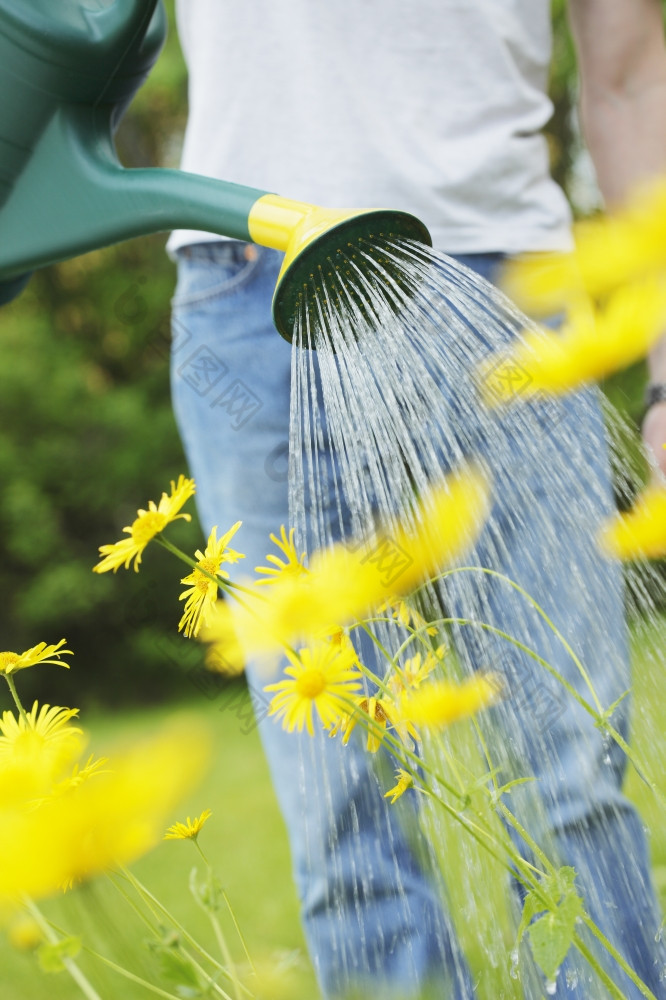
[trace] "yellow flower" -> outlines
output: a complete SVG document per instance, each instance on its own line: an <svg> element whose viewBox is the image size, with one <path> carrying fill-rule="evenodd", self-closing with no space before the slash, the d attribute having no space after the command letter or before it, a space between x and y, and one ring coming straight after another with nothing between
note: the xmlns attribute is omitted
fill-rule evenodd
<svg viewBox="0 0 666 1000"><path fill-rule="evenodd" d="M181 583L190 585L189 589L183 592L178 599L186 601L184 612L178 627L178 631L184 631L186 637L197 636L202 625L206 623L211 609L218 599L218 585L209 576L228 578L229 574L220 568L223 562L236 563L244 555L228 547L228 543L240 527L242 522L238 520L218 541L216 537L217 525L212 528L204 553L197 549L195 555L198 561L197 566L189 575L181 579Z"/></svg>
<svg viewBox="0 0 666 1000"><path fill-rule="evenodd" d="M498 677L492 674L478 675L458 683L450 681L435 681L422 686L415 692L403 695L400 704L400 712L403 718L427 728L441 729L460 719L473 715L497 701L501 692L501 685Z"/></svg>
<svg viewBox="0 0 666 1000"><path fill-rule="evenodd" d="M375 696L369 697L354 697L356 707L351 712L345 713L337 720L331 731L331 736L341 731L343 745L347 744L357 723L366 720L367 735L366 748L370 753L377 753L383 741L383 732L378 732L378 728L385 731L390 724L394 728L402 742L411 747L410 736L417 740L419 736L411 721L402 718L395 704L387 697L380 698Z"/></svg>
<svg viewBox="0 0 666 1000"><path fill-rule="evenodd" d="M35 920L27 914L23 914L12 921L8 929L8 938L12 947L20 951L27 951L35 949L43 940L43 932Z"/></svg>
<svg viewBox="0 0 666 1000"><path fill-rule="evenodd" d="M296 654L286 651L291 666L285 668L286 679L266 686L264 690L276 693L271 700L269 714L283 719L283 728L289 732L296 730L301 733L305 725L310 735L314 735L312 712L314 706L325 729L330 728L345 706L346 700L359 688L360 672L354 668L355 656L347 651L325 643L319 643L302 649Z"/></svg>
<svg viewBox="0 0 666 1000"><path fill-rule="evenodd" d="M94 759L92 754L88 759L82 768L79 764L75 764L70 775L65 777L54 786L51 791L51 795L61 795L72 790L95 775L102 773L101 768L108 762L108 758L104 757Z"/></svg>
<svg viewBox="0 0 666 1000"><path fill-rule="evenodd" d="M622 284L661 270L666 263L666 177L636 190L622 211L579 224L575 230L575 253L531 255L518 261L508 268L504 285L508 295L530 314L552 315L585 291L594 298L605 295Z"/></svg>
<svg viewBox="0 0 666 1000"><path fill-rule="evenodd" d="M196 840L200 831L207 820L212 814L211 809L205 809L201 815L192 821L188 815L186 823L178 822L169 827L163 839L191 839Z"/></svg>
<svg viewBox="0 0 666 1000"><path fill-rule="evenodd" d="M148 543L170 523L180 518L190 521L192 517L186 513L179 513L182 506L195 492L194 480L185 478L181 473L176 484L171 480L171 496L164 491L158 505L151 500L148 505L148 510L139 509L133 524L122 529L131 536L115 543L100 546L100 555L105 557L92 569L99 573L111 570L115 572L121 565L128 569L130 563L134 558L134 568L137 573L143 551Z"/></svg>
<svg viewBox="0 0 666 1000"><path fill-rule="evenodd" d="M83 743L83 731L69 721L78 715L78 709L70 709L44 704L40 706L36 700L25 718L15 716L9 711L3 712L0 723L0 764L7 776L11 773L22 783L22 794L32 797L45 792L53 781L57 780L63 772L80 753Z"/></svg>
<svg viewBox="0 0 666 1000"><path fill-rule="evenodd" d="M403 769L397 769L395 773L397 780L396 785L383 796L390 799L391 804L394 804L397 799L408 789L414 785L414 780L411 774Z"/></svg>
<svg viewBox="0 0 666 1000"><path fill-rule="evenodd" d="M261 566L255 567L255 572L265 574L267 578L257 580L256 585L267 585L274 584L278 579L290 576L298 578L307 574L308 570L305 564L305 552L298 554L295 547L294 540L295 529L291 527L288 537L284 524L280 530L280 539L274 534L270 534L270 539L283 553L284 559L271 553L266 556L267 561L271 563L270 567Z"/></svg>
<svg viewBox="0 0 666 1000"><path fill-rule="evenodd" d="M341 625L361 618L396 592L409 592L424 579L437 572L467 549L477 537L488 510L489 492L487 482L478 470L470 468L463 472L449 476L439 488L424 496L409 517L391 532L380 535L370 549L360 548L352 552L342 544L314 553L308 574L280 574L270 588L256 594L256 601L237 612L235 623L240 642L246 652L262 655L303 640L310 641L330 630L332 621Z"/></svg>
<svg viewBox="0 0 666 1000"><path fill-rule="evenodd" d="M666 488L658 484L647 487L629 512L608 519L602 529L600 536L601 547L608 554L622 559L645 558L658 558L666 555Z"/></svg>
<svg viewBox="0 0 666 1000"><path fill-rule="evenodd" d="M389 681L389 688L396 696L407 688L418 688L422 683L444 659L447 652L447 646L443 643L435 650L429 650L423 657L421 652L406 660L402 666L392 675Z"/></svg>
<svg viewBox="0 0 666 1000"><path fill-rule="evenodd" d="M63 655L73 655L72 651L61 648L67 640L63 639L52 646L42 642L24 652L19 654L12 652L0 652L0 674L11 674L19 670L33 666L39 663L57 664L69 669L69 664L58 658Z"/></svg>
<svg viewBox="0 0 666 1000"><path fill-rule="evenodd" d="M0 903L25 893L37 899L56 891L62 886L91 877L116 864L129 864L158 843L169 815L179 799L199 776L207 756L208 742L198 724L174 723L155 737L141 741L115 757L112 770L96 774L95 779L78 782L63 794L47 797L31 808L26 808L26 801L8 801L5 796L5 769L0 770Z"/></svg>
<svg viewBox="0 0 666 1000"><path fill-rule="evenodd" d="M529 330L515 347L485 362L480 370L479 381L489 406L517 398L524 399L542 392L557 394L565 393L581 384L602 378L633 363L646 355L656 340L660 338L666 325L666 281L659 277L650 277L638 283L620 288L606 302L595 309L589 303L581 302L571 307L568 319L561 332L547 332L542 329ZM516 392L512 378L501 378L504 368L508 372L523 372L524 376L520 391Z"/></svg>

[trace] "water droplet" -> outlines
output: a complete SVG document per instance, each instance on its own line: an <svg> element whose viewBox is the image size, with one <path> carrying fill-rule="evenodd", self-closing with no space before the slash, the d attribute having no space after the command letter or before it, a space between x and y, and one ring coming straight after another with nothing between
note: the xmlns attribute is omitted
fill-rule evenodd
<svg viewBox="0 0 666 1000"><path fill-rule="evenodd" d="M513 949L510 954L511 961L510 974L511 978L515 980L519 979L519 954L518 949Z"/></svg>
<svg viewBox="0 0 666 1000"><path fill-rule="evenodd" d="M566 984L568 989L572 990L576 988L578 984L579 980L578 972L575 970L568 970L566 974Z"/></svg>
<svg viewBox="0 0 666 1000"><path fill-rule="evenodd" d="M662 923L658 929L655 935L655 942L660 943L662 940L663 936L664 924Z"/></svg>
<svg viewBox="0 0 666 1000"><path fill-rule="evenodd" d="M603 763L607 765L611 765L611 759L610 755L606 753L603 757Z"/></svg>
<svg viewBox="0 0 666 1000"><path fill-rule="evenodd" d="M557 981L558 980L554 979L547 982L545 986L545 990L547 994L551 996L555 994L557 987Z"/></svg>

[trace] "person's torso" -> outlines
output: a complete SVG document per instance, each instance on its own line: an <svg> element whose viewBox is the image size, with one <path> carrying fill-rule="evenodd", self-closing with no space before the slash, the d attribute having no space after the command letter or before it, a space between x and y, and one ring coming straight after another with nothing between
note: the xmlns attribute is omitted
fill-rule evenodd
<svg viewBox="0 0 666 1000"><path fill-rule="evenodd" d="M565 249L569 239L569 211L563 193L550 178L547 145L541 131L552 111L546 90L551 45L549 0L338 0L324 5L308 0L178 0L178 24L189 73L190 110L182 161L182 168L274 192L295 199L333 207L388 207L410 211L427 223L437 247L453 252ZM196 238L182 233L172 238L172 245Z"/></svg>

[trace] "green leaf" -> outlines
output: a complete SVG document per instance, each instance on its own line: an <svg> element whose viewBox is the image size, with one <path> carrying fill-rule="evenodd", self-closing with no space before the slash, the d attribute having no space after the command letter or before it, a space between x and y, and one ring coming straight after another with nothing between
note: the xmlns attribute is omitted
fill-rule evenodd
<svg viewBox="0 0 666 1000"><path fill-rule="evenodd" d="M159 959L161 975L165 983L175 988L179 995L185 998L204 996L204 987L198 972L191 960L176 948L153 943L152 948Z"/></svg>
<svg viewBox="0 0 666 1000"><path fill-rule="evenodd" d="M573 941L577 919L583 912L583 902L575 887L576 870L566 865L555 873L542 877L541 887L547 905L531 890L526 896L518 936L518 944L527 930L534 960L549 981L554 978ZM538 912L544 914L533 921Z"/></svg>
<svg viewBox="0 0 666 1000"><path fill-rule="evenodd" d="M63 971L65 967L65 960L76 958L81 948L81 938L73 936L69 936L56 943L43 943L38 950L38 958L41 969L45 972L52 973Z"/></svg>
<svg viewBox="0 0 666 1000"><path fill-rule="evenodd" d="M532 953L537 964L548 980L553 979L573 942L576 920L583 911L582 899L574 892L564 898L555 911L548 912L533 923L528 930Z"/></svg>

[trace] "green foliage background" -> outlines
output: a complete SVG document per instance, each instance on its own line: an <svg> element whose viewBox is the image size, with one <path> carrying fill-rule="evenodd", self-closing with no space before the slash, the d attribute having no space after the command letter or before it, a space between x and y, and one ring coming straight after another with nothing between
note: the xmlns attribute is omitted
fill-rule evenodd
<svg viewBox="0 0 666 1000"><path fill-rule="evenodd" d="M151 701L191 694L189 671L202 661L200 648L174 633L179 614L179 566L157 546L148 550L140 574L93 575L98 545L117 539L147 499L155 499L186 466L170 408L168 371L169 305L176 273L164 250L164 236L134 240L36 273L20 298L2 309L0 319L0 539L1 649L20 651L42 640L53 642L64 636L77 653L69 676L52 666L22 676L21 693L62 704L116 703L128 700ZM117 143L126 165L174 164L186 114L186 74L173 27L166 48L122 124ZM556 110L549 131L554 173L566 189L570 186L574 151L571 111L575 90L575 64L561 0L554 2L555 56L551 87ZM610 383L609 391L632 416L639 414L641 370L639 366ZM192 526L178 521L169 534L191 552L202 542L196 520ZM173 26L173 0L166 3Z"/></svg>

